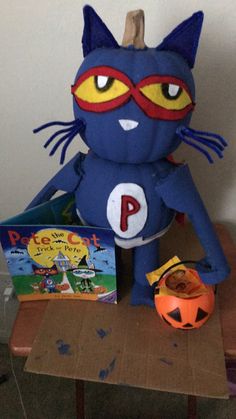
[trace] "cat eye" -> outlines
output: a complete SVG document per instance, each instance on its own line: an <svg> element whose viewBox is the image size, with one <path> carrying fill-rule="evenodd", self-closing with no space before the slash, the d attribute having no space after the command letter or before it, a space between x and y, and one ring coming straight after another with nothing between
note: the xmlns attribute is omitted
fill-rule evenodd
<svg viewBox="0 0 236 419"><path fill-rule="evenodd" d="M152 102L160 106L165 109L175 111L182 110L192 103L192 100L186 88L178 84L170 83L165 83L155 82L155 78L154 80L150 80L150 84L148 84L140 88L141 92Z"/></svg>
<svg viewBox="0 0 236 419"><path fill-rule="evenodd" d="M72 92L78 100L82 103L99 104L109 102L124 95L125 93L129 92L129 87L123 81L119 80L119 74L114 70L107 67L98 67L93 69L92 69L87 72L81 77L73 88Z"/></svg>
<svg viewBox="0 0 236 419"><path fill-rule="evenodd" d="M111 88L112 84L113 84L115 79L111 77L99 75L94 77L95 85L96 89L99 91L105 92L106 91L110 88Z"/></svg>
<svg viewBox="0 0 236 419"><path fill-rule="evenodd" d="M133 99L146 115L154 119L173 120L179 120L185 117L189 112L193 110L195 105L192 99L191 94L186 84L181 80L172 76L156 75L148 76L142 80L136 85L122 72L111 67L105 66L99 66L88 70L80 76L71 90L79 107L84 110L91 112L103 112L110 111L123 105L131 99Z"/></svg>
<svg viewBox="0 0 236 419"><path fill-rule="evenodd" d="M164 83L161 85L162 93L166 99L172 100L176 99L180 96L182 92L182 88L179 86L174 84L170 84Z"/></svg>

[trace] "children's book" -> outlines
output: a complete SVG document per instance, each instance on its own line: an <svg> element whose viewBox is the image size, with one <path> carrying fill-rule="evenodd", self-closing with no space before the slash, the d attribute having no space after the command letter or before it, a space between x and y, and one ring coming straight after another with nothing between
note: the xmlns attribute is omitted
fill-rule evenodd
<svg viewBox="0 0 236 419"><path fill-rule="evenodd" d="M109 229L98 228L83 226L76 212L74 194L65 194L59 197L5 221L0 224L0 238L2 246L16 293L20 301L69 298L78 299L117 303L116 271L114 233Z"/></svg>

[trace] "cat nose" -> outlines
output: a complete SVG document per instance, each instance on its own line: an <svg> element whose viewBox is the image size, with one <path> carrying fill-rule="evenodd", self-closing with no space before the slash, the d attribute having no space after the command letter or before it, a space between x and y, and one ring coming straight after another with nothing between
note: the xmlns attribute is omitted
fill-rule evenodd
<svg viewBox="0 0 236 419"><path fill-rule="evenodd" d="M119 119L118 121L122 128L126 131L132 130L132 129L136 128L139 124L140 123L134 120L126 119Z"/></svg>

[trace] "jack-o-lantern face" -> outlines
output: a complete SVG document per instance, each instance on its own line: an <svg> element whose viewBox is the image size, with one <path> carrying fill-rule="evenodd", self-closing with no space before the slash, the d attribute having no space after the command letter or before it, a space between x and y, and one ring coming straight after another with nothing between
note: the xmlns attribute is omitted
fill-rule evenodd
<svg viewBox="0 0 236 419"><path fill-rule="evenodd" d="M185 330L197 328L201 327L208 319L212 313L214 309L214 303L215 299L214 294L213 287L207 286L208 291L209 292L192 298L181 298L171 295L164 295L162 296L158 295L159 288L156 290L155 301L156 310L161 318L168 324L175 328Z"/></svg>

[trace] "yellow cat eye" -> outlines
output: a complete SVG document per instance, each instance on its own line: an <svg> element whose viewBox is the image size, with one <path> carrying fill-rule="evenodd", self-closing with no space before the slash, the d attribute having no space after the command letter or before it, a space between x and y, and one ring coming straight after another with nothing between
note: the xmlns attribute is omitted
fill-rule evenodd
<svg viewBox="0 0 236 419"><path fill-rule="evenodd" d="M146 96L150 101L159 106L165 109L170 110L181 110L183 109L192 103L192 100L186 89L178 84L170 83L154 83L146 85L140 88L140 90L144 96Z"/></svg>
<svg viewBox="0 0 236 419"><path fill-rule="evenodd" d="M123 95L129 91L129 87L125 84L119 80L112 77L107 76L103 75L92 75L86 79L77 87L73 93L79 99L92 104L97 104L110 101L115 99Z"/></svg>
<svg viewBox="0 0 236 419"><path fill-rule="evenodd" d="M141 109L151 118L169 120L178 120L184 118L188 113L194 109L194 102L192 101L191 94L186 84L181 80L172 76L152 75L145 78L135 85L126 74L116 69L106 66L99 66L88 70L80 76L72 87L71 91L79 107L84 110L91 112L104 112L112 110L122 106L132 98Z"/></svg>

